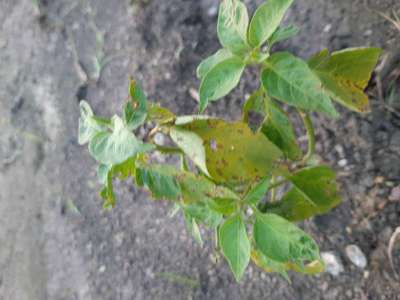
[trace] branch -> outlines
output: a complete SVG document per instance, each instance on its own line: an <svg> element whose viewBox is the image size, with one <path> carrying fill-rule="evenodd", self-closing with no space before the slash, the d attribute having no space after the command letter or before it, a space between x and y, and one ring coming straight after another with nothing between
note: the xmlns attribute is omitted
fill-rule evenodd
<svg viewBox="0 0 400 300"><path fill-rule="evenodd" d="M307 153L306 153L303 158L301 163L306 164L310 158L314 155L316 142L315 141L315 132L313 124L311 118L310 114L303 111L299 110L299 113L302 119L307 133L308 141L308 149Z"/></svg>

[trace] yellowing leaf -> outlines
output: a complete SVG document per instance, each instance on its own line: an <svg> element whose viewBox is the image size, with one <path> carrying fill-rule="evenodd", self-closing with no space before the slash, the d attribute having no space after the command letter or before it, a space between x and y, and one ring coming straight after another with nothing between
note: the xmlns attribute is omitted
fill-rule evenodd
<svg viewBox="0 0 400 300"><path fill-rule="evenodd" d="M251 254L251 258L254 263L260 268L266 272L271 273L275 272L281 274L286 280L290 282L290 280L288 276L287 271L289 268L287 264L275 261L269 258L262 254L259 250L255 249L252 249Z"/></svg>
<svg viewBox="0 0 400 300"><path fill-rule="evenodd" d="M351 48L345 50L334 52L330 55L327 50L320 52L309 60L309 65L322 82L324 88L334 100L338 102L352 110L364 113L370 111L368 97L364 92L371 77L372 72L377 64L381 51L379 48Z"/></svg>
<svg viewBox="0 0 400 300"><path fill-rule="evenodd" d="M217 119L210 119L208 120L198 120L183 126L183 128L196 134L203 140L203 144L206 152L206 163L208 172L215 181L220 182L244 182L253 181L258 178L263 178L270 174L275 167L282 156L282 152L274 145L261 133L253 133L245 123L238 122L232 123Z"/></svg>

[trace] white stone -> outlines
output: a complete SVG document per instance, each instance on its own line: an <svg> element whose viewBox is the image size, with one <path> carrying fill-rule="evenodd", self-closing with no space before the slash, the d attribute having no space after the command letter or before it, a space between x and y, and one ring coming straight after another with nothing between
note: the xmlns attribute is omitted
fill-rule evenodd
<svg viewBox="0 0 400 300"><path fill-rule="evenodd" d="M356 245L348 245L345 249L346 254L349 260L356 266L363 269L367 266L367 259L365 255L360 248Z"/></svg>
<svg viewBox="0 0 400 300"><path fill-rule="evenodd" d="M344 271L344 268L341 260L335 253L331 252L321 252L321 257L324 262L326 266L326 271L332 275L337 276Z"/></svg>

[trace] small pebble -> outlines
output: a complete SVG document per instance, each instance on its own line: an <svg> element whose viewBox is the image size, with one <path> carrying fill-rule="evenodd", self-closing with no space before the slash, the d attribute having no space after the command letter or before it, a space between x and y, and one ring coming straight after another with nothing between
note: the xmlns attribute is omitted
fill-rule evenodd
<svg viewBox="0 0 400 300"><path fill-rule="evenodd" d="M398 186L392 189L390 194L389 196L389 200L392 201L400 201L400 186Z"/></svg>
<svg viewBox="0 0 400 300"><path fill-rule="evenodd" d="M104 265L100 266L100 268L98 270L99 273L104 273L106 271L106 267L107 266Z"/></svg>
<svg viewBox="0 0 400 300"><path fill-rule="evenodd" d="M367 266L367 260L365 255L360 248L356 245L348 245L345 249L346 254L350 261L356 266L363 269Z"/></svg>
<svg viewBox="0 0 400 300"><path fill-rule="evenodd" d="M338 161L338 165L341 167L345 167L347 165L348 161L346 159L342 159Z"/></svg>
<svg viewBox="0 0 400 300"><path fill-rule="evenodd" d="M335 253L331 252L321 252L321 257L324 262L326 266L326 271L330 274L334 276L337 276L344 271L344 267L341 260Z"/></svg>
<svg viewBox="0 0 400 300"><path fill-rule="evenodd" d="M154 137L154 142L157 144L162 146L165 145L165 138L164 134L160 133L156 133Z"/></svg>
<svg viewBox="0 0 400 300"><path fill-rule="evenodd" d="M218 11L218 7L217 5L213 5L208 9L207 13L209 17L215 17L217 15Z"/></svg>

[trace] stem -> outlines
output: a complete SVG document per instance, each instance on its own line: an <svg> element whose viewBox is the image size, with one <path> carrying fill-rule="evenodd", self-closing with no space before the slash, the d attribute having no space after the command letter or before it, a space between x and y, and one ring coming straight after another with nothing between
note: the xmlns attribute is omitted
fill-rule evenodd
<svg viewBox="0 0 400 300"><path fill-rule="evenodd" d="M272 187L271 189L271 186L274 186L275 180L275 176L272 176L271 181L271 185L269 189L270 189L271 193L271 200L269 201L274 202L276 201L276 187Z"/></svg>
<svg viewBox="0 0 400 300"><path fill-rule="evenodd" d="M285 179L283 179L272 183L269 187L270 190L280 186L281 185L287 182L289 180Z"/></svg>
<svg viewBox="0 0 400 300"><path fill-rule="evenodd" d="M299 113L302 119L307 133L308 141L308 149L307 153L303 156L302 162L303 164L307 163L310 158L314 155L315 151L315 132L311 118L310 114L303 111L299 110Z"/></svg>
<svg viewBox="0 0 400 300"><path fill-rule="evenodd" d="M276 193L275 189L288 181L287 179L283 179L272 183L269 187L269 188L271 191L271 202L275 201ZM263 213L266 211L267 205L268 202L263 202L265 203L260 203L258 206L258 210Z"/></svg>
<svg viewBox="0 0 400 300"><path fill-rule="evenodd" d="M165 154L181 154L183 153L181 149L174 147L169 147L157 145L154 146L156 146L156 150Z"/></svg>

